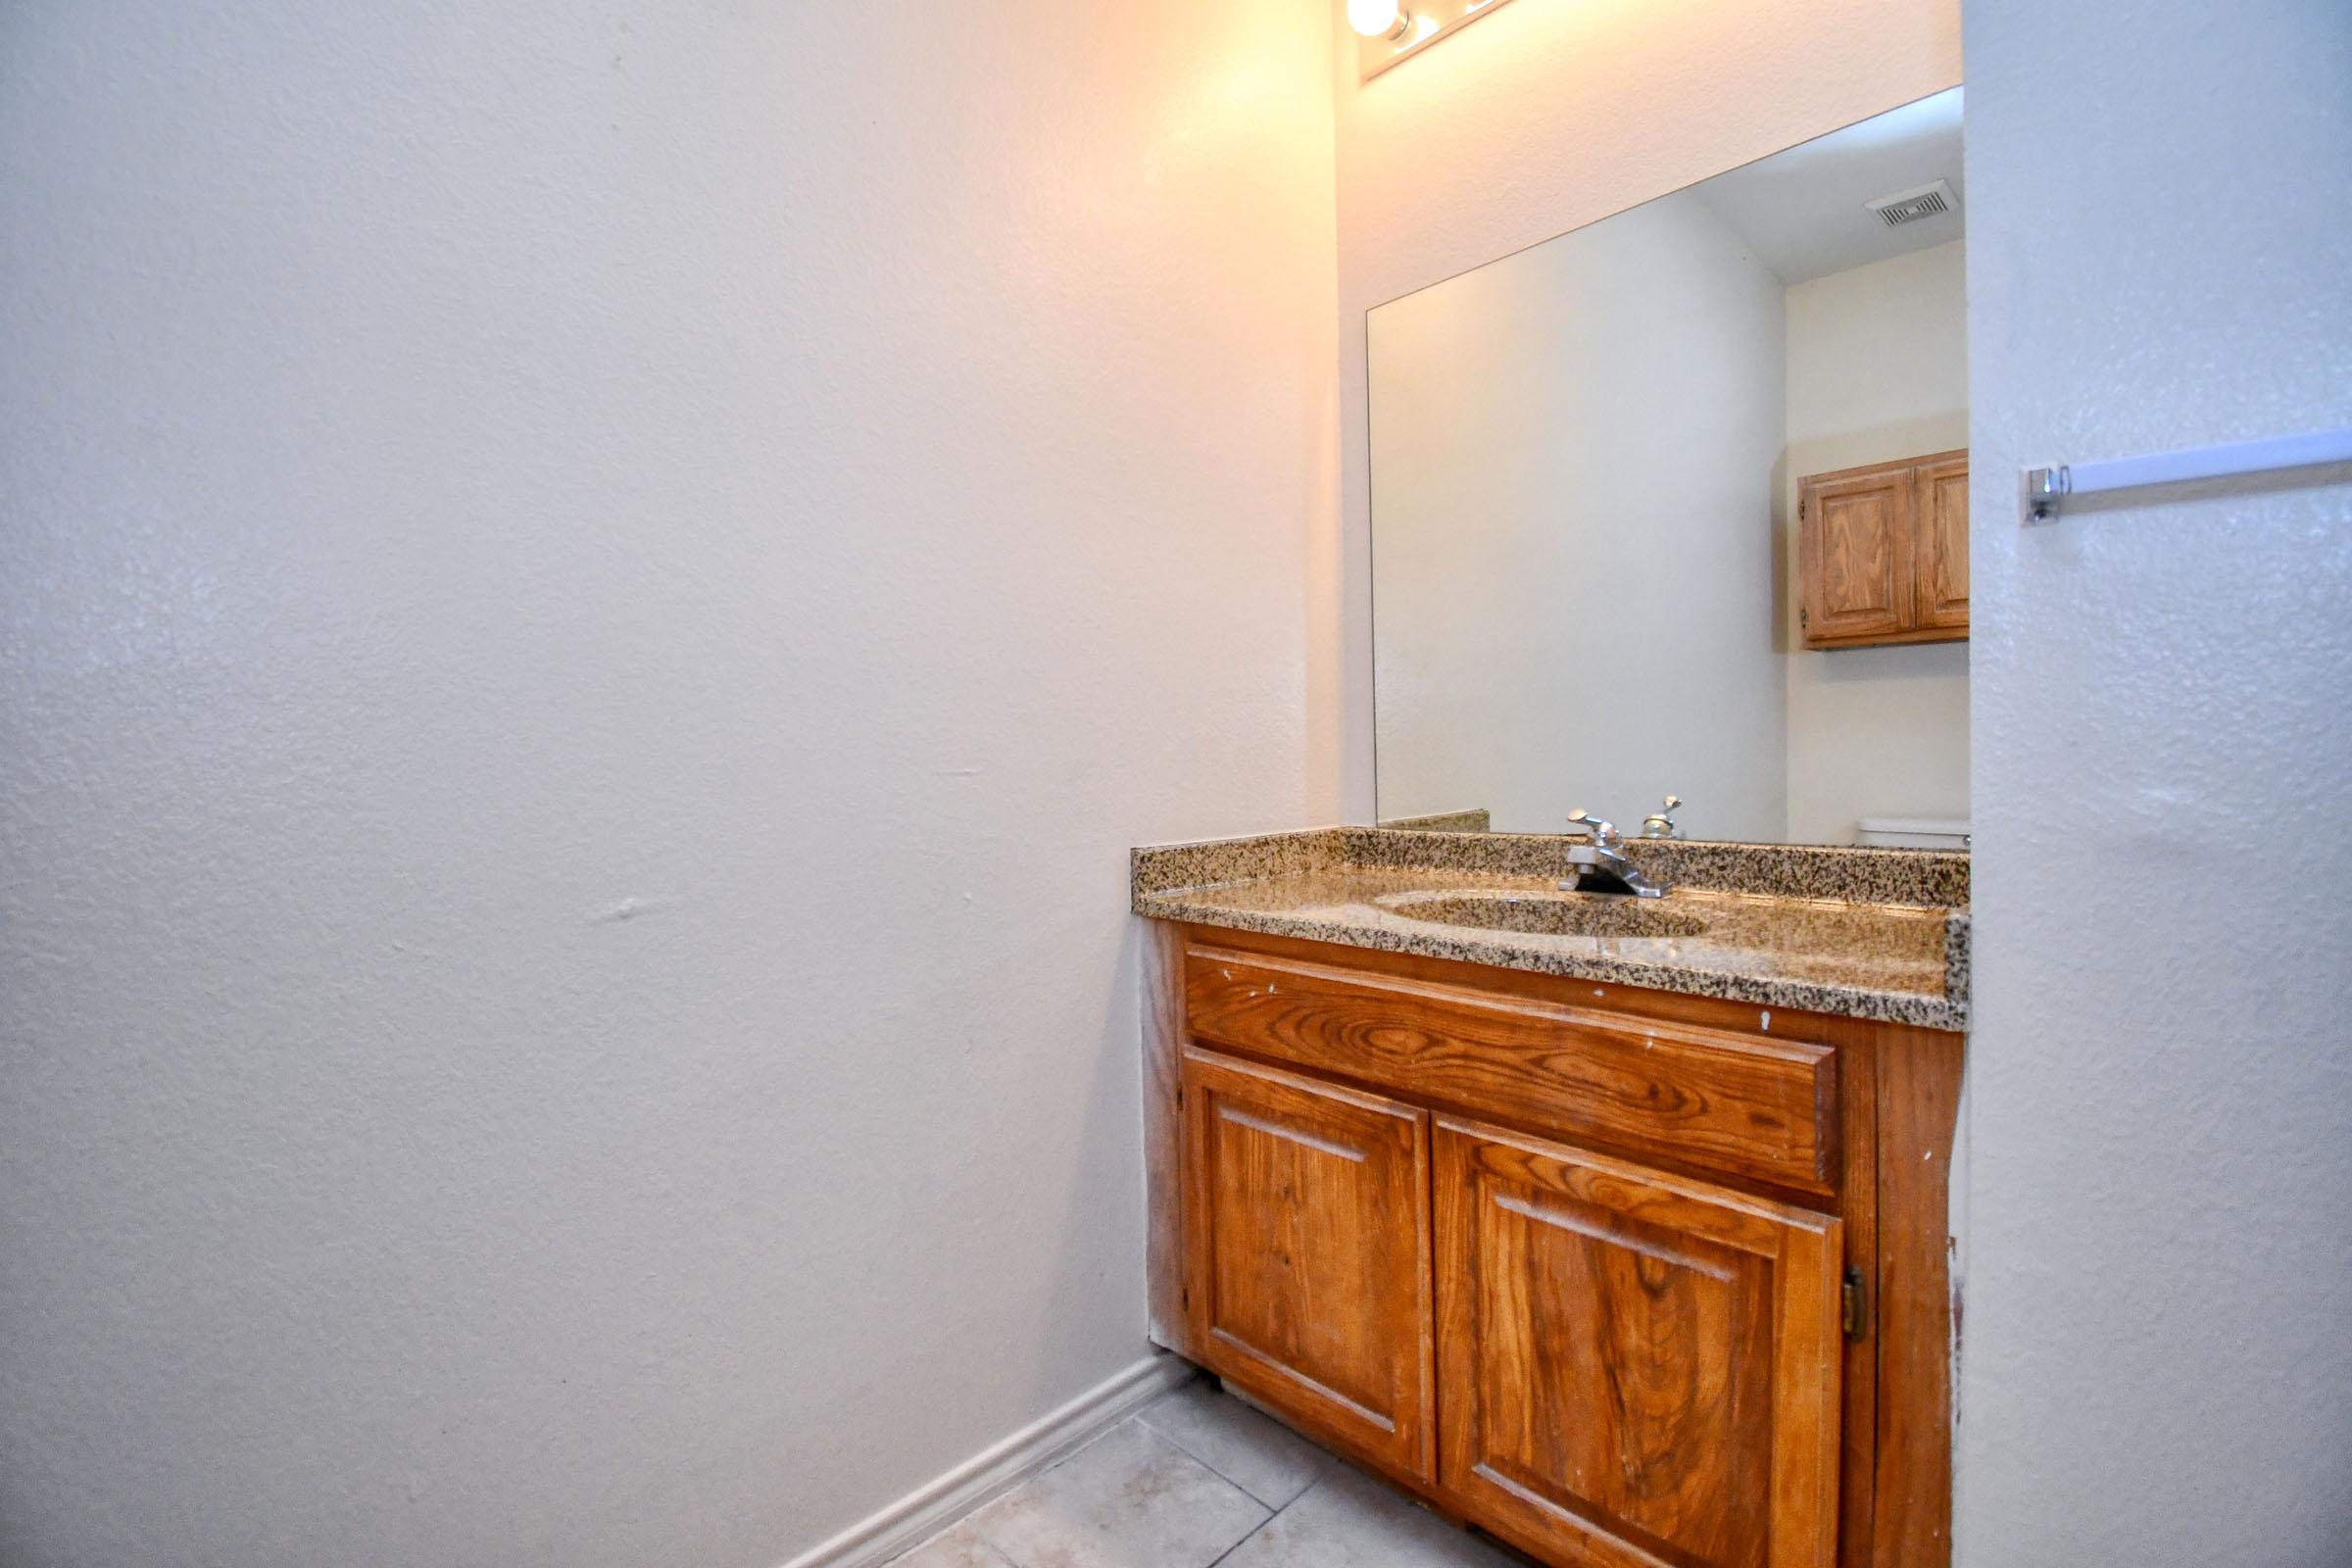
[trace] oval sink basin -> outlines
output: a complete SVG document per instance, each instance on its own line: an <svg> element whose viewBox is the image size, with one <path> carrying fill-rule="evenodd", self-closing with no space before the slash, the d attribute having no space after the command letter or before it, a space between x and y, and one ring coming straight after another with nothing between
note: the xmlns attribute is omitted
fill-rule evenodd
<svg viewBox="0 0 2352 1568"><path fill-rule="evenodd" d="M1659 906L1655 902L1604 895L1571 894L1552 897L1538 895L1462 895L1401 901L1390 906L1396 913L1414 920L1524 933L1617 938L1675 938L1698 936L1706 929L1703 921L1684 911Z"/></svg>

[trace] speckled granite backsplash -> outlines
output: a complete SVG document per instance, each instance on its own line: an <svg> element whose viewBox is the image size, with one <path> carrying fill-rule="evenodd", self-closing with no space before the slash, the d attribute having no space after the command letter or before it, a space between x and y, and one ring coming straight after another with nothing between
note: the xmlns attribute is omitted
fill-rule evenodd
<svg viewBox="0 0 2352 1568"><path fill-rule="evenodd" d="M1642 903L1672 930L1564 931L1544 924L1563 902L1615 901L1604 895L1559 894L1565 842L1559 837L1343 827L1137 850L1131 855L1131 905L1137 914L1946 1030L1966 1027L1969 973L1968 857L1947 852L1651 841L1630 843L1627 853L1671 890L1664 900ZM1424 911L1486 908L1488 924L1461 914ZM1509 918L1492 924L1498 905Z"/></svg>
<svg viewBox="0 0 2352 1568"><path fill-rule="evenodd" d="M1348 865L1369 868L1479 871L1520 876L1558 876L1567 840L1559 836L1337 827L1132 851L1133 891L1157 892ZM1643 871L1666 885L1801 899L1938 908L1966 908L1969 903L1969 856L1943 851L1634 839L1624 851Z"/></svg>
<svg viewBox="0 0 2352 1568"><path fill-rule="evenodd" d="M1383 820L1379 825L1385 829L1397 830L1483 833L1492 831L1491 812L1485 808L1468 808L1459 810Z"/></svg>

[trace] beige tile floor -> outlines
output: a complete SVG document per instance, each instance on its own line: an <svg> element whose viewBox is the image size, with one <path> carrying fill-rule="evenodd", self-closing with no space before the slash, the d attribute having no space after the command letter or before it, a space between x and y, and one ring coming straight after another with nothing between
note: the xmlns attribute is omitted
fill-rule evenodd
<svg viewBox="0 0 2352 1568"><path fill-rule="evenodd" d="M1523 1560L1451 1526L1207 1384L1198 1381L1170 1393L896 1561L892 1568L1514 1568Z"/></svg>

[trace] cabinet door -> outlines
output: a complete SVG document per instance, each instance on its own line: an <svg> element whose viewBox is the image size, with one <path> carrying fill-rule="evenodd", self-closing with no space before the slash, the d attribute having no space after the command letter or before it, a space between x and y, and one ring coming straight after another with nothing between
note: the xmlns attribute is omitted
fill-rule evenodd
<svg viewBox="0 0 2352 1568"><path fill-rule="evenodd" d="M1819 476L1806 481L1800 490L1799 560L1802 640L1808 648L1898 634L1912 624L1912 472L1898 466Z"/></svg>
<svg viewBox="0 0 2352 1568"><path fill-rule="evenodd" d="M1426 1479L1432 1469L1432 1273L1427 1115L1396 1102L1190 1049L1183 1067L1186 1159L1187 1305L1195 1349L1212 1369L1333 1443Z"/></svg>
<svg viewBox="0 0 2352 1568"><path fill-rule="evenodd" d="M1627 1568L1833 1568L1837 1549L1841 1239L1838 1219L1477 1125L1442 1119L1435 1134L1443 1484L1461 1506L1559 1563Z"/></svg>
<svg viewBox="0 0 2352 1568"><path fill-rule="evenodd" d="M1917 624L1923 629L1945 629L1964 634L1969 624L1969 466L1965 451L1927 462L1918 470L1918 550Z"/></svg>

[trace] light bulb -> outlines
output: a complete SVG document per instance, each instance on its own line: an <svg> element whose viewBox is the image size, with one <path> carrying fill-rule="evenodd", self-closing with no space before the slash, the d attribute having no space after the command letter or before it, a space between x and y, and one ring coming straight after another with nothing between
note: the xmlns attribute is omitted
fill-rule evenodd
<svg viewBox="0 0 2352 1568"><path fill-rule="evenodd" d="M1347 15L1351 27L1365 37L1397 37L1407 28L1410 18L1396 0L1348 0Z"/></svg>

